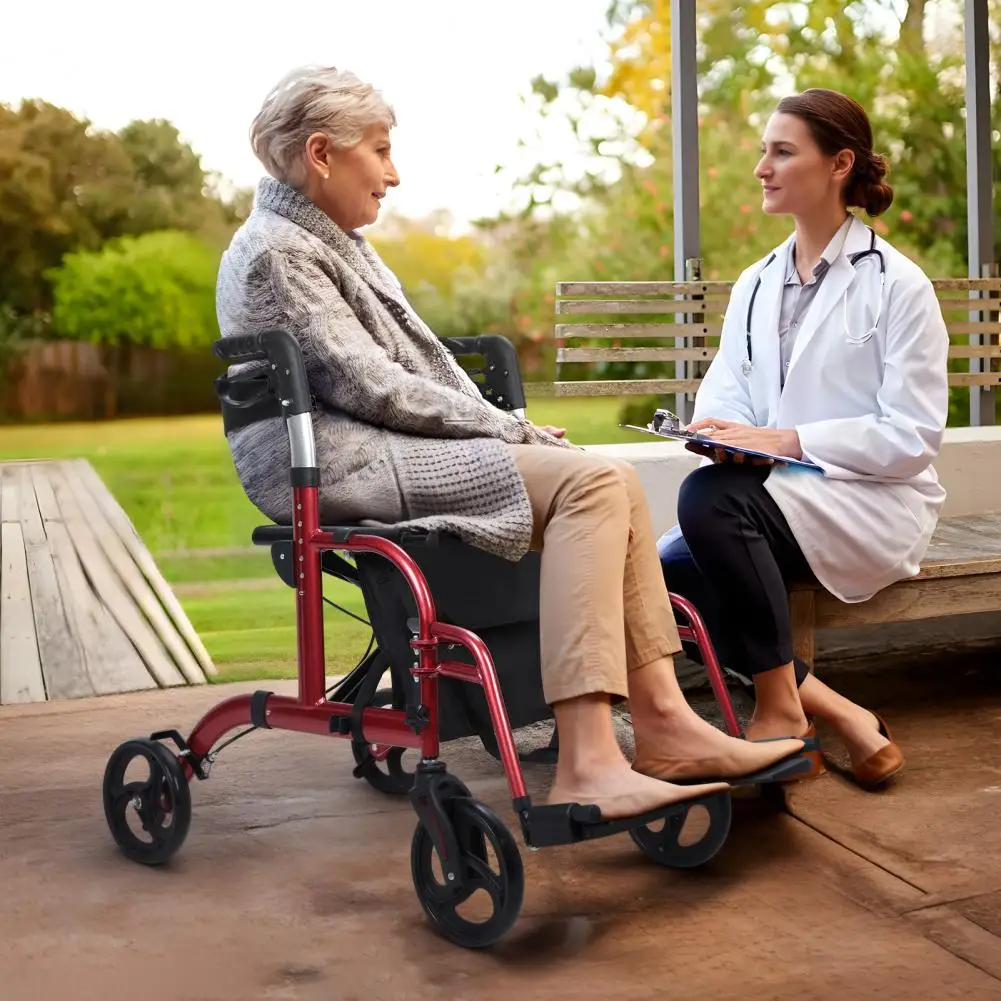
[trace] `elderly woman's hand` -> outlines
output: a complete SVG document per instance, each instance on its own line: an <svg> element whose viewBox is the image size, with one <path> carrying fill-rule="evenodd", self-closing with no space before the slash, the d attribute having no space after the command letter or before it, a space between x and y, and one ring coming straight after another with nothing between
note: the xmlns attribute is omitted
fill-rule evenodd
<svg viewBox="0 0 1001 1001"><path fill-rule="evenodd" d="M536 425L539 429L557 438L563 438L566 433L566 429L547 425L540 426Z"/></svg>

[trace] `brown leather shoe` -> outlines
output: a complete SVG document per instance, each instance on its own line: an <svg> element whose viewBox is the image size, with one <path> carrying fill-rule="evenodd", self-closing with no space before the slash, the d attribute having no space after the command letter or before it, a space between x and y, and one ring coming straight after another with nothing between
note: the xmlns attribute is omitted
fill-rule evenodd
<svg viewBox="0 0 1001 1001"><path fill-rule="evenodd" d="M904 756L898 745L893 741L886 723L879 714L869 710L879 723L879 733L891 742L859 764L851 767L852 774L859 785L871 789L882 785L899 772L904 764Z"/></svg>

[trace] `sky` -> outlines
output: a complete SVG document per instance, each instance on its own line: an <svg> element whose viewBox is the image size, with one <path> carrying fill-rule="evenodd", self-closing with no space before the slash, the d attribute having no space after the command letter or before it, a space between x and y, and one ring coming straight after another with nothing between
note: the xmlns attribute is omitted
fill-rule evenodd
<svg viewBox="0 0 1001 1001"><path fill-rule="evenodd" d="M598 65L607 53L602 37L607 0L334 0L261 3L257 0L171 0L166 4L119 0L51 0L47 3L0 0L0 103L14 104L34 96L69 109L101 128L117 129L136 118L168 118L201 156L203 164L241 186L254 186L263 173L246 140L250 123L269 89L291 68L308 62L346 67L380 88L395 107L399 124L393 133L394 157L403 182L386 200L393 212L419 217L439 208L450 209L460 230L469 219L496 213L511 203L511 176L494 174L496 164L519 164L518 139L532 136L537 120L524 100L534 75L558 76L577 64Z"/></svg>

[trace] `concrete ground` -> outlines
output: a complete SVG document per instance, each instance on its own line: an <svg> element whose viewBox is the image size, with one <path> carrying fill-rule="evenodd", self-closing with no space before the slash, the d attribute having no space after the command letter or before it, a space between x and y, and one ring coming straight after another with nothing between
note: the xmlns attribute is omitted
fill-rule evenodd
<svg viewBox="0 0 1001 1001"><path fill-rule="evenodd" d="M194 815L187 843L168 867L152 871L124 860L108 835L101 806L101 780L107 756L121 740L167 726L187 731L206 708L242 686L189 689L0 709L0 1000L43 998L233 1001L380 1001L533 998L821 1001L840 999L998 999L1001 995L1001 856L996 847L1001 808L1001 763L997 751L1001 678L985 663L906 673L848 672L837 683L884 713L908 755L908 768L891 789L867 795L834 773L790 790L786 813L755 800L738 801L731 838L719 856L699 871L662 870L641 855L627 836L565 849L523 853L528 884L521 918L502 944L484 953L461 950L435 936L424 921L410 880L409 852L415 817L407 801L386 798L352 777L348 742L269 731L254 733L223 752L209 781L193 786ZM448 766L515 828L499 765L470 740L445 746ZM536 765L527 772L532 792L544 790L550 770Z"/></svg>

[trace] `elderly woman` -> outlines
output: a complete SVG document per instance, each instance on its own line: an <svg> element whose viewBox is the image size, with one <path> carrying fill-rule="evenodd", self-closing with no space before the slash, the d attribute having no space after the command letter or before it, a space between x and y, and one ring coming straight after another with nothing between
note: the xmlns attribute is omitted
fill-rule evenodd
<svg viewBox="0 0 1001 1001"><path fill-rule="evenodd" d="M474 546L516 562L532 549L542 552L540 613L543 686L560 730L560 754L549 802L595 803L606 818L624 818L707 793L803 750L798 738L759 744L731 738L699 718L688 706L676 681L672 657L681 647L661 572L644 495L632 467L590 454L561 440L560 429L542 428L493 408L410 306L397 280L357 231L376 221L383 198L400 181L391 156L390 131L396 116L382 96L351 73L331 68L306 68L287 75L266 99L251 128L252 147L270 176L259 185L255 208L224 254L218 281L218 315L223 336L282 326L299 339L316 404L314 426L321 476L321 518L326 521L410 522L446 528ZM252 502L273 521L289 521L288 442L279 418L237 430L229 438L237 471ZM627 696L636 736L637 758L630 766L614 737L610 703Z"/></svg>

